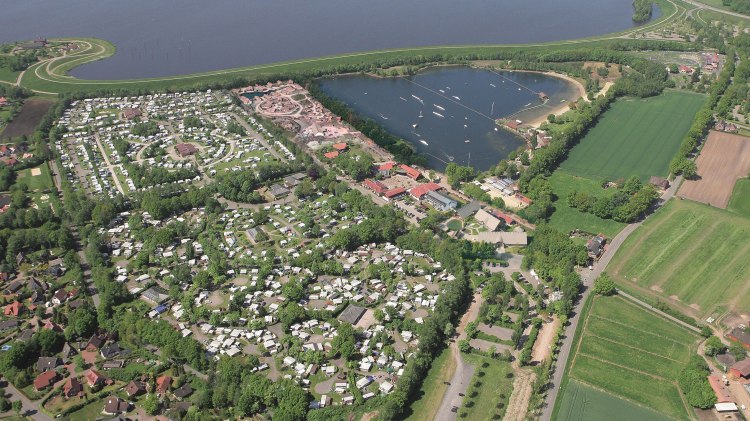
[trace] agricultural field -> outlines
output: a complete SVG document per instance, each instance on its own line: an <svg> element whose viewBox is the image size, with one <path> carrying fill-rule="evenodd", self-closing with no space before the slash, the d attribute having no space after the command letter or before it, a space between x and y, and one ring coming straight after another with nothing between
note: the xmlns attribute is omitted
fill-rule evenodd
<svg viewBox="0 0 750 421"><path fill-rule="evenodd" d="M750 309L748 302L750 295L750 262L747 258L750 248L747 238L750 233L750 218L686 200L673 200L651 217L627 239L611 262L608 271L622 286L667 302L685 313L698 318L708 315L720 308L741 311Z"/></svg>
<svg viewBox="0 0 750 421"><path fill-rule="evenodd" d="M678 149L693 120L694 116L706 98L702 95L684 92L670 91L657 97L646 99L626 99L616 101L600 120L571 152L561 168L574 175L600 180L605 179L613 180L637 176L644 182L651 176L668 176L668 166Z"/></svg>
<svg viewBox="0 0 750 421"><path fill-rule="evenodd" d="M735 185L727 210L746 216L750 216L750 179L740 179Z"/></svg>
<svg viewBox="0 0 750 421"><path fill-rule="evenodd" d="M575 345L576 351L570 363L570 378L602 390L618 398L656 410L667 416L678 419L688 419L688 409L682 399L676 381L677 376L694 351L697 337L688 331L619 297L597 297L593 301L579 340ZM589 408L577 403L579 388L574 386L566 390L563 400L563 411L588 412ZM606 395L595 395L594 401L604 402Z"/></svg>
<svg viewBox="0 0 750 421"><path fill-rule="evenodd" d="M709 136L696 161L698 178L694 180L686 180L679 189L678 196L704 203L723 209L727 207L735 184L738 178L747 176L750 166L750 138L733 134L712 131Z"/></svg>
<svg viewBox="0 0 750 421"><path fill-rule="evenodd" d="M562 398L557 420L586 420L605 419L613 421L628 421L634 419L656 421L668 421L670 418L650 409L643 407L624 399L619 398L581 382L571 379Z"/></svg>
<svg viewBox="0 0 750 421"><path fill-rule="evenodd" d="M566 233L577 229L593 234L604 233L609 239L613 237L627 225L610 219L603 219L589 213L582 212L569 206L567 199L568 194L574 190L582 191L597 195L603 195L604 191L601 187L601 183L590 179L576 176L564 170L556 170L549 180L557 199L554 203L555 210L550 220L550 224L559 230Z"/></svg>

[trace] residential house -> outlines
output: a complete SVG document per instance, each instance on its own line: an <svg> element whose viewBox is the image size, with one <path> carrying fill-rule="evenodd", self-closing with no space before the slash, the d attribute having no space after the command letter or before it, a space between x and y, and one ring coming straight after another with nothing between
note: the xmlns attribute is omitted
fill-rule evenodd
<svg viewBox="0 0 750 421"><path fill-rule="evenodd" d="M46 389L54 384L58 377L56 371L50 370L51 371L46 371L38 375L34 380L33 384L36 391L40 391Z"/></svg>
<svg viewBox="0 0 750 421"><path fill-rule="evenodd" d="M366 312L366 308L361 307L349 304L346 309L344 309L338 317L338 320L348 323L352 325L356 325L359 320Z"/></svg>
<svg viewBox="0 0 750 421"><path fill-rule="evenodd" d="M8 319L10 320L6 320L0 321L0 332L2 332L15 329L18 327L18 321L13 319Z"/></svg>
<svg viewBox="0 0 750 421"><path fill-rule="evenodd" d="M129 403L115 396L110 396L107 400L103 410L103 413L111 415L115 415L123 413L128 411L130 407Z"/></svg>
<svg viewBox="0 0 750 421"><path fill-rule="evenodd" d="M603 252L605 248L606 242L606 238L603 234L599 234L593 237L587 242L586 247L590 256L594 258L598 258Z"/></svg>
<svg viewBox="0 0 750 421"><path fill-rule="evenodd" d="M137 380L132 380L126 387L126 392L128 397L132 397L140 395L146 392L146 384L142 382Z"/></svg>
<svg viewBox="0 0 750 421"><path fill-rule="evenodd" d="M185 383L180 387L173 392L174 396L179 399L183 399L190 396L193 392L193 390L189 384Z"/></svg>
<svg viewBox="0 0 750 421"><path fill-rule="evenodd" d="M122 351L122 350L117 342L113 342L105 345L106 346L101 347L100 354L104 359L108 359L113 358L119 355Z"/></svg>
<svg viewBox="0 0 750 421"><path fill-rule="evenodd" d="M391 175L391 172L396 164L393 162L387 162L378 166L377 169L378 174L384 177L387 177Z"/></svg>
<svg viewBox="0 0 750 421"><path fill-rule="evenodd" d="M406 175L414 180L418 180L422 175L420 171L416 169L405 164L401 164L400 169L404 171Z"/></svg>
<svg viewBox="0 0 750 421"><path fill-rule="evenodd" d="M669 181L663 177L651 176L649 180L649 183L660 189L665 190L669 188Z"/></svg>
<svg viewBox="0 0 750 421"><path fill-rule="evenodd" d="M18 301L14 301L14 302L4 307L4 313L3 311L4 316L13 317L19 317L24 312L25 308L22 303Z"/></svg>
<svg viewBox="0 0 750 421"><path fill-rule="evenodd" d="M98 385L107 384L111 383L111 380L107 378L94 369L91 369L84 375L90 388Z"/></svg>
<svg viewBox="0 0 750 421"><path fill-rule="evenodd" d="M82 397L83 387L79 380L75 377L69 377L64 384L63 389L63 393L64 397L69 398L76 396Z"/></svg>
<svg viewBox="0 0 750 421"><path fill-rule="evenodd" d="M57 306L61 305L66 302L68 298L68 293L62 288L55 292L53 296L51 302L52 300L53 305Z"/></svg>
<svg viewBox="0 0 750 421"><path fill-rule="evenodd" d="M334 159L339 156L339 152L337 151L332 151L324 154L324 157L330 160Z"/></svg>
<svg viewBox="0 0 750 421"><path fill-rule="evenodd" d="M481 209L475 213L475 219L481 223L490 231L495 231L501 226L502 222L497 218L488 212L483 209Z"/></svg>
<svg viewBox="0 0 750 421"><path fill-rule="evenodd" d="M731 330L726 336L730 339L734 341L740 342L745 348L750 349L750 336L744 328L738 326Z"/></svg>
<svg viewBox="0 0 750 421"><path fill-rule="evenodd" d="M39 357L36 365L37 371L44 372L48 371L53 370L58 367L61 363L60 359L56 357Z"/></svg>
<svg viewBox="0 0 750 421"><path fill-rule="evenodd" d="M389 190L386 185L379 181L370 179L366 179L363 183L363 186L374 192L378 195L381 195Z"/></svg>
<svg viewBox="0 0 750 421"><path fill-rule="evenodd" d="M168 392L171 386L172 378L169 376L159 376L156 381L156 387L155 391L158 395L162 396Z"/></svg>

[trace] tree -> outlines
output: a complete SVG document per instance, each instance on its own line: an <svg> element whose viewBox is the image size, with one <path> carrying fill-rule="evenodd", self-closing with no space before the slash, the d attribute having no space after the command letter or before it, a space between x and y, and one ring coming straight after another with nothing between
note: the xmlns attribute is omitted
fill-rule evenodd
<svg viewBox="0 0 750 421"><path fill-rule="evenodd" d="M62 334L50 329L43 329L35 334L35 339L39 344L42 356L51 356L60 351L64 343L64 338Z"/></svg>
<svg viewBox="0 0 750 421"><path fill-rule="evenodd" d="M21 401L19 400L12 402L12 407L15 412L19 415L20 415L23 408L23 405Z"/></svg>
<svg viewBox="0 0 750 421"><path fill-rule="evenodd" d="M734 356L735 360L740 360L745 359L747 355L747 351L745 347L740 343L736 342L734 342L730 345L729 350L729 352Z"/></svg>
<svg viewBox="0 0 750 421"><path fill-rule="evenodd" d="M11 404L5 396L4 389L0 395L0 412L6 412L11 409Z"/></svg>
<svg viewBox="0 0 750 421"><path fill-rule="evenodd" d="M156 393L149 394L142 402L141 407L150 415L154 415L158 412L160 404Z"/></svg>
<svg viewBox="0 0 750 421"><path fill-rule="evenodd" d="M709 356L714 356L726 350L726 347L719 338L715 336L711 336L711 337L707 339L704 345L705 354Z"/></svg>
<svg viewBox="0 0 750 421"><path fill-rule="evenodd" d="M348 323L342 322L337 329L337 335L332 342L332 347L336 355L339 355L346 360L350 360L356 351L356 340L354 328Z"/></svg>
<svg viewBox="0 0 750 421"><path fill-rule="evenodd" d="M617 291L615 282L605 273L603 273L595 280L593 292L599 295L610 296L616 294Z"/></svg>

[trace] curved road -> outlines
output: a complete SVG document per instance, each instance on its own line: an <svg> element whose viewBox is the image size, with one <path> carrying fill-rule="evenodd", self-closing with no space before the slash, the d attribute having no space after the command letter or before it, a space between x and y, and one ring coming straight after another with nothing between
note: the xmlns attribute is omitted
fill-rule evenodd
<svg viewBox="0 0 750 421"><path fill-rule="evenodd" d="M540 417L540 421L550 421L555 403L570 354L577 325L580 321L580 315L583 305L591 292L594 280L604 271L619 248L628 237L641 225L643 221L627 225L616 237L611 240L607 249L601 257L593 266L593 270L585 270L581 275L584 290L574 308L573 314L569 319L569 324L565 327L564 338L553 374L550 379L549 389L544 402L543 411ZM670 187L662 196L657 204L657 208L661 206L674 196L682 181L682 176L678 176Z"/></svg>

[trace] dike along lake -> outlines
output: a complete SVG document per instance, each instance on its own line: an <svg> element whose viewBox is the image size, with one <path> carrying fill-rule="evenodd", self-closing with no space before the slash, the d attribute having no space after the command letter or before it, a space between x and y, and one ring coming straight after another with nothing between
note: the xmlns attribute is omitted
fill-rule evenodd
<svg viewBox="0 0 750 421"><path fill-rule="evenodd" d="M580 96L577 85L550 75L528 72L495 71L465 67L438 67L409 77L381 78L364 75L350 75L319 79L319 87L329 96L345 103L360 115L371 118L390 132L408 141L428 159L428 167L441 170L451 161L461 165L470 165L479 170L486 170L523 144L520 138L496 125L495 119L510 117L527 121L548 115L555 109ZM539 99L540 91L550 97L545 103Z"/></svg>
<svg viewBox="0 0 750 421"><path fill-rule="evenodd" d="M108 59L84 65L70 72L73 76L85 79L125 79L168 76L371 50L443 45L533 43L580 38L626 30L634 26L632 0L512 0L499 2L494 0L381 0L377 1L355 0L133 0L124 1L103 0L0 0L0 42L10 42L38 37L95 37L111 41L117 48L116 54ZM661 14L655 9L654 19Z"/></svg>

